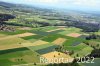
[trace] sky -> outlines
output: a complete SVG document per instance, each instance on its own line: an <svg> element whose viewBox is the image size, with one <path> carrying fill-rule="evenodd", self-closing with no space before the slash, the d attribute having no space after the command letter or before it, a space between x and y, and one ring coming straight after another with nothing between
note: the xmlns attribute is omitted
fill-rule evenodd
<svg viewBox="0 0 100 66"><path fill-rule="evenodd" d="M71 9L75 10L73 9L86 10L99 11L100 11L100 0L0 0L1 1L9 2L13 3L24 4L31 5L35 5L44 7L48 7L61 8L67 9Z"/></svg>

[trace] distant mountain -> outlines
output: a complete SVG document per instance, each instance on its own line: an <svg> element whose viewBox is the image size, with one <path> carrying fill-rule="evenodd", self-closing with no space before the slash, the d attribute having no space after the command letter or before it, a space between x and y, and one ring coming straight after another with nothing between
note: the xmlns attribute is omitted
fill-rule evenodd
<svg viewBox="0 0 100 66"><path fill-rule="evenodd" d="M17 6L14 4L3 2L0 1L0 6L7 8L13 7Z"/></svg>

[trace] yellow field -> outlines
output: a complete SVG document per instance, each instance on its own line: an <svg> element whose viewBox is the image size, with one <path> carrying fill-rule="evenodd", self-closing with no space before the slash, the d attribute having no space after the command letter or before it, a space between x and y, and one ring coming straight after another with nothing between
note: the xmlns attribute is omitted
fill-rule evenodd
<svg viewBox="0 0 100 66"><path fill-rule="evenodd" d="M1 38L0 39L1 40L6 40L11 38L22 37L23 37L35 35L37 34L27 32L27 33L20 34L9 36Z"/></svg>
<svg viewBox="0 0 100 66"><path fill-rule="evenodd" d="M0 50L2 50L11 49L24 47L35 46L46 44L47 44L49 43L41 40L35 41L37 42L32 43L28 41L24 41L22 42L21 43L22 39L19 41L18 39L14 39L16 40L14 44L14 41L9 41L13 43L11 45L8 40L8 43L7 41L5 42L1 42L4 43L0 45ZM12 38L12 40L13 40L13 39ZM17 43L17 41L18 41L18 42ZM5 43L6 43L6 44L5 45Z"/></svg>
<svg viewBox="0 0 100 66"><path fill-rule="evenodd" d="M64 38L59 38L54 41L52 42L57 45L62 45L64 41L65 43L66 39Z"/></svg>
<svg viewBox="0 0 100 66"><path fill-rule="evenodd" d="M0 34L0 38L5 37L7 36L3 34Z"/></svg>
<svg viewBox="0 0 100 66"><path fill-rule="evenodd" d="M74 37L78 37L82 35L78 33L69 33L71 34L67 34L67 36Z"/></svg>
<svg viewBox="0 0 100 66"><path fill-rule="evenodd" d="M19 34L15 36L21 37L25 37L28 36L37 35L33 33L22 33L24 34Z"/></svg>
<svg viewBox="0 0 100 66"><path fill-rule="evenodd" d="M66 60L67 58L68 62L72 62L73 60L74 59L70 56L66 54L60 52L54 51L55 52L51 52L43 55L41 56L45 58L50 62L52 62L51 58L52 59L54 59L65 58L62 60ZM60 62L61 64L61 61Z"/></svg>
<svg viewBox="0 0 100 66"><path fill-rule="evenodd" d="M20 44L23 45L25 47L34 46L43 45L44 44L48 44L48 42L40 40L37 41L33 43L29 43L31 42Z"/></svg>
<svg viewBox="0 0 100 66"><path fill-rule="evenodd" d="M0 50L5 50L9 49L20 48L24 46L18 44L14 44L12 45L2 45L0 46Z"/></svg>
<svg viewBox="0 0 100 66"><path fill-rule="evenodd" d="M0 40L0 50L2 50L9 49L22 47L21 44L24 43L29 42L25 40L17 37L11 37L7 39Z"/></svg>

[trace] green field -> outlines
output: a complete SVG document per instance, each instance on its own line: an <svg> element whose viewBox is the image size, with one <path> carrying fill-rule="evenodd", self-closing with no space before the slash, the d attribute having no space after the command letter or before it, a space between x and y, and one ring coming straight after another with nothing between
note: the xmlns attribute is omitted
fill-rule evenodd
<svg viewBox="0 0 100 66"><path fill-rule="evenodd" d="M71 37L66 36L59 34L52 34L54 35L49 35L43 38L42 40L46 41L51 42L57 39L57 38L61 38L70 39L74 39Z"/></svg>
<svg viewBox="0 0 100 66"><path fill-rule="evenodd" d="M71 28L67 28L66 31L59 32L59 34L66 35L72 33L77 33L75 32L80 33L81 29L73 27Z"/></svg>
<svg viewBox="0 0 100 66"><path fill-rule="evenodd" d="M42 45L38 46L32 46L27 48L30 48L32 50L36 50L34 51L38 50L49 47L55 45L53 44L49 43L51 44Z"/></svg>
<svg viewBox="0 0 100 66"><path fill-rule="evenodd" d="M52 46L51 46L44 48L37 50L35 51L41 55L44 54L55 51L55 48L58 46L54 45Z"/></svg>
<svg viewBox="0 0 100 66"><path fill-rule="evenodd" d="M72 51L76 52L81 50L85 48L86 47L88 46L82 43L76 46L65 46L65 49L69 51Z"/></svg>
<svg viewBox="0 0 100 66"><path fill-rule="evenodd" d="M67 42L64 42L64 46L75 46L83 42L85 40L81 38L72 38L65 41Z"/></svg>
<svg viewBox="0 0 100 66"><path fill-rule="evenodd" d="M0 66L8 66L20 64L23 64L35 62L39 62L39 56L37 56L37 55L34 51L34 54L32 51L28 50L22 50L18 51L9 53L3 54L0 55Z"/></svg>
<svg viewBox="0 0 100 66"><path fill-rule="evenodd" d="M74 54L73 57L77 57L77 53L78 55L78 57L82 57L86 56L92 52L93 48L91 47L87 47L85 48L84 48Z"/></svg>

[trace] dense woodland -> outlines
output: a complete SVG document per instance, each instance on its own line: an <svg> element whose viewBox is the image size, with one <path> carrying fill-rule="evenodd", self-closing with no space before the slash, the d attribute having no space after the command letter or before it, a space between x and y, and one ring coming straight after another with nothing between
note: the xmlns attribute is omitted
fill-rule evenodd
<svg viewBox="0 0 100 66"><path fill-rule="evenodd" d="M98 32L100 28L100 24L87 23L83 22L66 22L67 27L68 26L72 26L83 29L84 32Z"/></svg>
<svg viewBox="0 0 100 66"><path fill-rule="evenodd" d="M7 23L3 21L8 21L10 19L14 19L15 17L15 16L8 14L0 14L0 30L5 31L14 31L14 29L6 24Z"/></svg>
<svg viewBox="0 0 100 66"><path fill-rule="evenodd" d="M93 34L88 36L87 35L86 40L96 39L100 39L100 36L98 35Z"/></svg>
<svg viewBox="0 0 100 66"><path fill-rule="evenodd" d="M100 58L100 49L94 49L89 56L92 57L96 58Z"/></svg>

